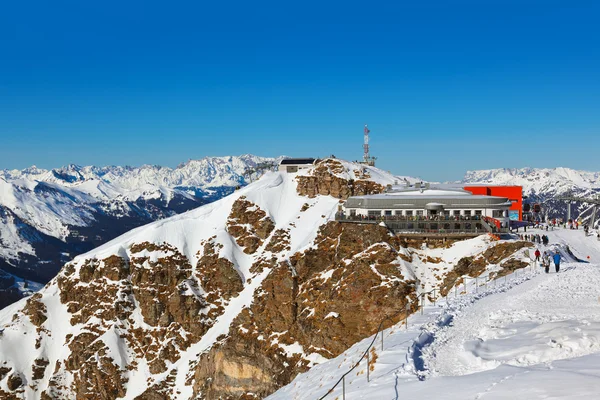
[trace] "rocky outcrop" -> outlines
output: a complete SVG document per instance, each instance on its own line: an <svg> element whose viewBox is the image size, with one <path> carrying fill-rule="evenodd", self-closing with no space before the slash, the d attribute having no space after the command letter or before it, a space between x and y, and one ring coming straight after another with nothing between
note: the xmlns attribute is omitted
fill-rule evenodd
<svg viewBox="0 0 600 400"><path fill-rule="evenodd" d="M312 198L318 195L327 195L341 199L346 199L351 196L355 196L382 193L386 187L367 179L345 179L339 176L337 176L345 172L345 168L340 161L333 159L325 159L317 162L315 168L310 171L310 175L301 175L296 178L297 182L297 190L298 194Z"/></svg>
<svg viewBox="0 0 600 400"><path fill-rule="evenodd" d="M442 296L446 296L454 286L462 284L462 276L476 277L480 275L485 271L487 266L500 263L501 261L506 260L501 266L502 270L492 276L503 276L508 274L517 269L528 267L528 263L513 258L509 258L521 249L534 246L529 242L521 241L515 242L503 242L489 248L484 252L476 257L464 257L460 259L454 269L447 273L440 287L440 292Z"/></svg>
<svg viewBox="0 0 600 400"><path fill-rule="evenodd" d="M242 196L234 202L227 223L227 229L229 234L233 236L239 246L243 248L245 253L252 254L262 245L264 240L268 238L274 228L274 223L262 209Z"/></svg>
<svg viewBox="0 0 600 400"><path fill-rule="evenodd" d="M292 380L295 375L308 369L311 364L310 359L335 357L355 342L374 333L382 319L389 316L393 322L402 319L407 302L414 298L414 282L402 275L398 264L397 241L385 228L375 225L361 226L331 222L322 227L314 248L294 255L290 261L276 264L255 295L255 300L251 307L243 310L232 324L229 336L207 353L201 356L195 370L195 392L204 394L208 398L243 398L252 394L260 398Z"/></svg>
<svg viewBox="0 0 600 400"><path fill-rule="evenodd" d="M86 393L96 393L98 399L113 399L125 395L125 371L117 365L110 350L100 338L102 333L112 329L119 333L120 341L119 345L136 355L131 367L135 366L139 359L145 359L152 373L165 372L167 362L174 362L178 360L182 351L198 340L211 325L222 310L219 304L211 304L210 300L199 295L200 290L188 259L175 248L165 243L159 244L146 242L131 245L129 259L113 255L102 260L94 259L84 260L77 270L76 265L68 265L56 280L60 290L60 299L71 315L71 324L82 324L85 328L79 335L68 335L66 343L70 350L70 356L65 360L64 369L74 374L71 390L86 399ZM46 394L52 398L64 396L61 386L61 374L54 376ZM227 283L216 279L211 287L225 296ZM31 301L30 314L41 320L41 308ZM48 372L42 359L35 367L38 377ZM140 327L133 312L136 308L147 327ZM216 257L217 271L224 271L222 262ZM213 255L208 252L203 265L208 265ZM237 291L241 283L238 275L237 280ZM220 311L209 314L213 308Z"/></svg>

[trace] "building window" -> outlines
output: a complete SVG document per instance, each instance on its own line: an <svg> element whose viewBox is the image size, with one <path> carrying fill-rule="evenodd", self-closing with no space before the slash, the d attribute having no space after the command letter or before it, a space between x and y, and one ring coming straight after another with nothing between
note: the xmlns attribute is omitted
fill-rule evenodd
<svg viewBox="0 0 600 400"><path fill-rule="evenodd" d="M392 211L390 210L385 210L385 216L390 216L392 215Z"/></svg>
<svg viewBox="0 0 600 400"><path fill-rule="evenodd" d="M407 210L405 215L408 216L413 216L413 211L411 210Z"/></svg>
<svg viewBox="0 0 600 400"><path fill-rule="evenodd" d="M381 216L381 211L377 210L369 210L368 212L368 216L371 217Z"/></svg>
<svg viewBox="0 0 600 400"><path fill-rule="evenodd" d="M464 213L465 216L471 216L471 210L465 210Z"/></svg>
<svg viewBox="0 0 600 400"><path fill-rule="evenodd" d="M460 216L460 210L454 210L453 213L454 216Z"/></svg>
<svg viewBox="0 0 600 400"><path fill-rule="evenodd" d="M475 210L475 215L477 216L481 216L482 214L482 210Z"/></svg>
<svg viewBox="0 0 600 400"><path fill-rule="evenodd" d="M351 209L350 212L350 216L356 216L357 212L356 209Z"/></svg>
<svg viewBox="0 0 600 400"><path fill-rule="evenodd" d="M443 213L444 216L450 216L450 211L448 210L444 210Z"/></svg>
<svg viewBox="0 0 600 400"><path fill-rule="evenodd" d="M422 210L417 210L416 213L417 216L422 216L424 215L424 211Z"/></svg>

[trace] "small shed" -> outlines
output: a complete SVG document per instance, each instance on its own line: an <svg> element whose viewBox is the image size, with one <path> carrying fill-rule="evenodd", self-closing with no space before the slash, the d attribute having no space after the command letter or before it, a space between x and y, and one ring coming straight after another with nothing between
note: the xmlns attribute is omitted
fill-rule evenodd
<svg viewBox="0 0 600 400"><path fill-rule="evenodd" d="M286 158L281 161L279 167L279 172L295 173L301 170L311 168L314 166L316 159L312 158Z"/></svg>

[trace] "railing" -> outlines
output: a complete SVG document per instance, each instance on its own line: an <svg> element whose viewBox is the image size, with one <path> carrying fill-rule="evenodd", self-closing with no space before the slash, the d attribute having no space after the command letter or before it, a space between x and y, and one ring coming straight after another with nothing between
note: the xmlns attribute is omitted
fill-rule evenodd
<svg viewBox="0 0 600 400"><path fill-rule="evenodd" d="M345 377L353 371L357 367L358 367L361 361L366 358L367 360L367 381L370 382L369 368L370 370L369 352L373 346L379 334L381 334L381 348L383 352L383 326L384 322L389 321L394 325L394 321L389 317L385 317L381 322L373 339L359 360L353 365L351 369L344 374L340 378L328 392L318 399L321 400L323 399L333 392L338 385L342 382L343 399L345 399ZM410 303L407 303L407 308L406 313L408 316L408 311Z"/></svg>
<svg viewBox="0 0 600 400"><path fill-rule="evenodd" d="M387 321L395 322L390 317L386 316L381 322L373 339L358 361L354 364L350 370L343 374L335 384L322 396L317 400L322 400L334 392L338 385L342 384L342 400L346 400L345 393L345 377L358 367L362 361L366 358L367 362L367 382L370 382L370 370L369 353L375 344L377 337L381 335L381 350L384 350L383 324ZM465 295L468 294L468 286L469 280L475 281L475 293L478 293L480 287L479 282L482 277L478 276L473 278L466 276L460 276L455 279L449 287L454 287L454 297L458 298L458 286L456 282L461 279ZM423 316L425 304L425 296L429 295L433 292L433 306L437 303L435 294L437 290L441 295L441 288L437 287L427 292L419 293L417 296L418 309ZM484 278L483 284L487 290L489 282L493 281L495 286L498 279L504 278L504 284L508 282L508 277L514 274L517 279L519 275L519 269L515 269L514 271L501 277L496 276L494 279L490 279L489 271ZM407 331L408 329L408 317L409 311L414 303L407 302L406 306L404 323ZM521 269L530 268L534 273L537 267L535 261L531 259L530 266ZM451 291L448 291L444 297L447 303ZM403 343L415 340L410 339Z"/></svg>
<svg viewBox="0 0 600 400"><path fill-rule="evenodd" d="M448 222L459 221L476 221L480 222L484 217L479 215L467 216L456 216L434 215L429 216L421 215L410 216L398 215L371 215L367 216L361 215L346 215L342 213L336 213L335 220L340 221L397 221L408 222L431 221L444 221Z"/></svg>

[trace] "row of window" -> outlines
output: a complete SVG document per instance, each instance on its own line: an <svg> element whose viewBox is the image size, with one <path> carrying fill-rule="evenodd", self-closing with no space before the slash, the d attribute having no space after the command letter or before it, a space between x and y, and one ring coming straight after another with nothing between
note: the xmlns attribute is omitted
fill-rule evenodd
<svg viewBox="0 0 600 400"><path fill-rule="evenodd" d="M368 216L382 216L380 215L389 216L395 215L400 216L425 216L425 210L416 210L415 214L412 210L370 210L368 212ZM470 215L481 216L482 214L482 210L474 210L474 214L471 210L464 210L461 214L461 210L453 210L452 212L449 210L445 210L439 214L435 213L431 213L428 215L461 216L472 216ZM351 216L356 216L356 210L353 209L349 211ZM497 211L501 214L498 217L502 216L503 211L499 210ZM496 216L496 210L494 210L494 216Z"/></svg>

